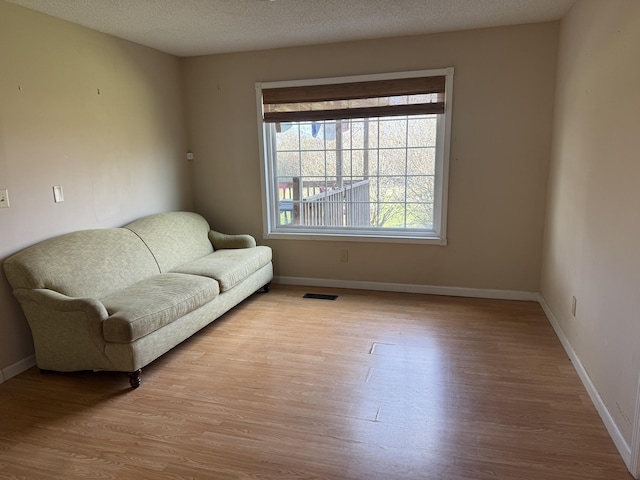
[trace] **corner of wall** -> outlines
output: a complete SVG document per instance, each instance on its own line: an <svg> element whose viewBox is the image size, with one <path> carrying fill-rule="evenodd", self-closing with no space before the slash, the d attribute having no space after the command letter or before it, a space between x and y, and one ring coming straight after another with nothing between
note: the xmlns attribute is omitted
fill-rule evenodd
<svg viewBox="0 0 640 480"><path fill-rule="evenodd" d="M613 417L606 407L604 402L598 391L581 361L561 327L558 321L545 300L542 294L538 294L538 301L562 345L570 359L591 400L599 414L606 428L625 464L631 472L631 449L618 427Z"/></svg>
<svg viewBox="0 0 640 480"><path fill-rule="evenodd" d="M31 355L7 367L0 370L0 384L6 381L35 366L36 362L35 355Z"/></svg>

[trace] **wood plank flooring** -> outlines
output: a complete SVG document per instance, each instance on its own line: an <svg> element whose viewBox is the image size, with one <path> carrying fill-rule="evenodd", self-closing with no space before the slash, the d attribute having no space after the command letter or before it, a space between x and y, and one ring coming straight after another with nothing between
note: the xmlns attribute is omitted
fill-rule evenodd
<svg viewBox="0 0 640 480"><path fill-rule="evenodd" d="M0 385L0 479L319 479L550 480L631 479L596 411L540 307L536 303L284 286L275 285L269 294L257 294L202 331L143 370L142 387L132 391L124 374L108 372L41 375L36 367ZM339 294L336 301L302 299L305 292Z"/></svg>

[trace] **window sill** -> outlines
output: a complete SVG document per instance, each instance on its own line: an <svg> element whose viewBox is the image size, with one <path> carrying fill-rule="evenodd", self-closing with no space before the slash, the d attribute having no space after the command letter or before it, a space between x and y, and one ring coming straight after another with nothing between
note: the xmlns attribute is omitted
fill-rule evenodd
<svg viewBox="0 0 640 480"><path fill-rule="evenodd" d="M434 245L441 246L446 246L447 242L446 238L421 236L409 236L405 235L401 236L391 234L387 235L383 235L376 233L371 235L350 233L346 234L328 233L324 234L320 233L307 233L289 232L285 233L275 232L263 234L263 239L268 240L302 240L325 241L356 242L394 243Z"/></svg>

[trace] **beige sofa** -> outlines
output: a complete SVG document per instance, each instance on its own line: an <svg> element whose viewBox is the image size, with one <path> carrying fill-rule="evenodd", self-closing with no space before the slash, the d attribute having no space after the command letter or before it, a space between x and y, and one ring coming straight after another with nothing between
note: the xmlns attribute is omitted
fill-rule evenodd
<svg viewBox="0 0 640 480"><path fill-rule="evenodd" d="M265 246L256 246L254 238L247 235L225 235L211 230L206 220L198 214L187 212L171 212L145 217L120 228L77 231L38 243L6 259L3 265L5 273L24 312L33 334L37 364L42 371L106 370L128 372L132 388L139 387L142 368L210 323L262 287L267 292L273 275L271 249Z"/></svg>

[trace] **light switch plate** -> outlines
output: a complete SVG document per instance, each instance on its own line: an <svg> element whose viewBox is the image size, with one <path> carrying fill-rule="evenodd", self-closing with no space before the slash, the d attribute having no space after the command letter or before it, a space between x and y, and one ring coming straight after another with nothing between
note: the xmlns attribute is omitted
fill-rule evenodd
<svg viewBox="0 0 640 480"><path fill-rule="evenodd" d="M7 208L10 206L9 201L8 190L6 189L0 189L0 208Z"/></svg>
<svg viewBox="0 0 640 480"><path fill-rule="evenodd" d="M53 186L53 190L54 198L55 203L59 203L64 201L63 191L61 186Z"/></svg>

